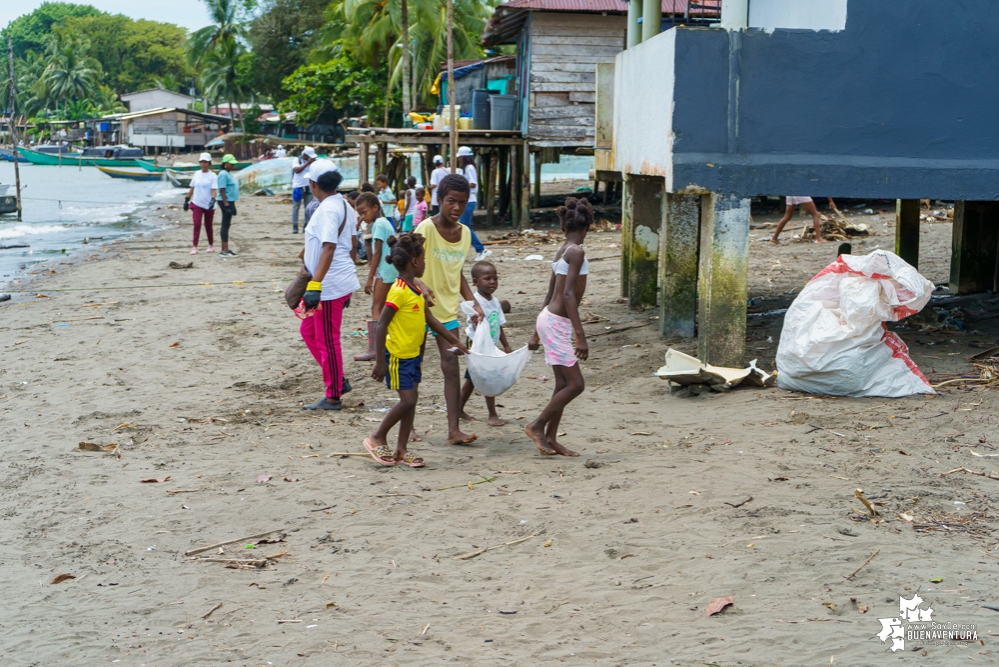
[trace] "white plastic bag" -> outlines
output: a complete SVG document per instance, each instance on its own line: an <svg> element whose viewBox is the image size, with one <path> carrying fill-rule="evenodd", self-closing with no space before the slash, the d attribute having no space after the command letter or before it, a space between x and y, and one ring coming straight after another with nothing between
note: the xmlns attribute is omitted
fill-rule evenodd
<svg viewBox="0 0 999 667"><path fill-rule="evenodd" d="M929 301L934 285L895 254L881 249L864 256L843 255L812 278L787 310L776 358L778 387L810 393L857 397L868 396L899 397L914 394L935 394L934 390L909 356L907 347L897 335L887 330L884 322L901 320L920 311Z"/></svg>
<svg viewBox="0 0 999 667"><path fill-rule="evenodd" d="M485 396L491 397L500 395L514 385L530 357L530 350L525 346L508 354L497 348L493 341L488 323L480 323L480 326L476 326L469 353L465 358L468 372L476 389ZM461 311L470 317L475 314L473 302L467 301L460 304Z"/></svg>

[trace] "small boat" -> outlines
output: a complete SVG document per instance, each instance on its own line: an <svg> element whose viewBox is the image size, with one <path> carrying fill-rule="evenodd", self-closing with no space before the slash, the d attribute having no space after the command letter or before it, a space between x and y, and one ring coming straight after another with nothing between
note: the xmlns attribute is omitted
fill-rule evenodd
<svg viewBox="0 0 999 667"><path fill-rule="evenodd" d="M0 160L12 162L14 161L14 149L11 149L0 147Z"/></svg>
<svg viewBox="0 0 999 667"><path fill-rule="evenodd" d="M158 181L163 179L164 175L161 173L142 171L131 171L99 166L97 168L103 173L113 178L117 178L141 181Z"/></svg>
<svg viewBox="0 0 999 667"><path fill-rule="evenodd" d="M190 187L193 174L185 172L180 173L168 168L165 172L166 177L175 187L188 189Z"/></svg>
<svg viewBox="0 0 999 667"><path fill-rule="evenodd" d="M0 215L16 213L17 209L17 200L16 196L9 193L12 186L0 184Z"/></svg>
<svg viewBox="0 0 999 667"><path fill-rule="evenodd" d="M148 160L141 159L137 160L138 166L145 170L149 172L162 173L168 168L156 165L155 162Z"/></svg>
<svg viewBox="0 0 999 667"><path fill-rule="evenodd" d="M142 149L125 146L103 146L84 149L83 153L52 153L24 148L19 148L20 155L27 161L33 164L53 166L57 165L72 166L102 166L115 168L120 167L138 167L138 161L143 155Z"/></svg>
<svg viewBox="0 0 999 667"><path fill-rule="evenodd" d="M200 165L196 164L175 164L171 169L176 172L193 172L200 171ZM233 165L233 171L238 171L244 169L253 165L253 162L238 162ZM221 164L213 164L211 167L212 170L217 171L221 168Z"/></svg>

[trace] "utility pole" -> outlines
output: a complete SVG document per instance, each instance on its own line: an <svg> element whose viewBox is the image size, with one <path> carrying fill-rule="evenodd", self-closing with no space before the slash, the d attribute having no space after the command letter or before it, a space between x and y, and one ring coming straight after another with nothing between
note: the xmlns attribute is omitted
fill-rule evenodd
<svg viewBox="0 0 999 667"><path fill-rule="evenodd" d="M16 132L16 122L15 118L16 102L16 95L13 52L12 47L12 40L10 35L8 35L8 47L9 69L10 112L9 117L10 123L11 137L13 145L13 157L15 176L16 190L17 214L16 219L18 222L22 221L22 205L18 158L19 160L18 142Z"/></svg>
<svg viewBox="0 0 999 667"><path fill-rule="evenodd" d="M450 161L452 173L457 173L457 145L458 141L457 130L457 120L455 106L455 91L453 45L453 0L447 0L447 42L448 100L450 108Z"/></svg>
<svg viewBox="0 0 999 667"><path fill-rule="evenodd" d="M408 0L401 0L402 45L401 60L402 100L403 121L404 127L408 119L408 115L412 110L409 71L410 60L409 55L410 50L408 4Z"/></svg>

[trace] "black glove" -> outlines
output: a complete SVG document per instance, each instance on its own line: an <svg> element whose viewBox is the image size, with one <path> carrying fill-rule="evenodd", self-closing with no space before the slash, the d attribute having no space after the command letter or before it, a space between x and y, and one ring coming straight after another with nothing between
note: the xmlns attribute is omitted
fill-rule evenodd
<svg viewBox="0 0 999 667"><path fill-rule="evenodd" d="M186 213L190 208L190 203L189 205L190 199L187 197L185 197L183 207L183 209Z"/></svg>
<svg viewBox="0 0 999 667"><path fill-rule="evenodd" d="M228 213L231 217L235 217L237 213L235 205L232 201L228 205Z"/></svg>
<svg viewBox="0 0 999 667"><path fill-rule="evenodd" d="M322 286L320 282L310 281L308 284L307 289L303 296L303 302L307 310L314 310L320 305Z"/></svg>

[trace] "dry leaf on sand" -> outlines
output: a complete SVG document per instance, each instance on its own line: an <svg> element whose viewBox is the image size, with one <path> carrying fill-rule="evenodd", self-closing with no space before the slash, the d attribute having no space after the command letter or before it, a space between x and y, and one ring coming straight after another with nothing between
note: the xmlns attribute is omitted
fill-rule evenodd
<svg viewBox="0 0 999 667"><path fill-rule="evenodd" d="M711 603L707 607L705 611L704 617L709 617L719 613L728 606L734 605L734 598L730 596L713 599Z"/></svg>
<svg viewBox="0 0 999 667"><path fill-rule="evenodd" d="M170 479L172 477L168 476L163 478L140 478L140 483L159 483L164 482Z"/></svg>
<svg viewBox="0 0 999 667"><path fill-rule="evenodd" d="M80 442L78 446L80 450L89 451L100 451L109 452L114 451L118 446L117 442L105 445L89 442Z"/></svg>
<svg viewBox="0 0 999 667"><path fill-rule="evenodd" d="M58 574L50 583L53 584L57 584L72 579L76 579L75 575L66 573L62 574Z"/></svg>

